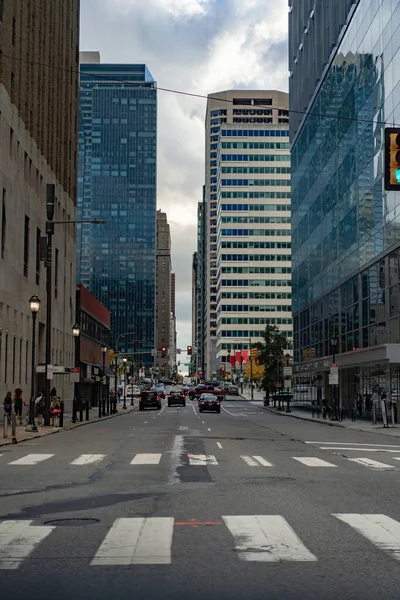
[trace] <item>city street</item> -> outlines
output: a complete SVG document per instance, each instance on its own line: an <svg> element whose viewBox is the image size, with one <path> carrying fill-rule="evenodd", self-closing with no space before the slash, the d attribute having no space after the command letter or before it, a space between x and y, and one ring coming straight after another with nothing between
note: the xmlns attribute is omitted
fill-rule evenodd
<svg viewBox="0 0 400 600"><path fill-rule="evenodd" d="M399 598L400 509L396 499L400 491L400 441L375 433L365 433L311 423L271 413L246 400L224 400L222 414L198 413L197 402L188 402L186 408L164 406L161 411L139 411L136 407L130 414L0 449L1 510L0 523L0 582L3 598L105 599L111 598L160 599L316 599L395 599Z"/></svg>

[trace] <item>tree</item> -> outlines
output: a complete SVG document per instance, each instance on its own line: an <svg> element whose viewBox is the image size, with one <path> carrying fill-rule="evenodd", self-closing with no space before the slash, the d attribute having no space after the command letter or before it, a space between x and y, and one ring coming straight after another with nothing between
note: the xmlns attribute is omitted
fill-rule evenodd
<svg viewBox="0 0 400 600"><path fill-rule="evenodd" d="M252 380L254 381L258 381L263 377L264 373L264 365L258 364L254 362L253 363L251 368L250 364L250 360L245 366L244 375L247 379L250 379L252 374Z"/></svg>
<svg viewBox="0 0 400 600"><path fill-rule="evenodd" d="M282 370L284 351L288 346L288 341L286 335L275 326L267 325L262 335L263 341L256 344L258 350L259 364L264 365L264 374L262 382L264 391L266 392L265 398L268 406L270 394L276 392L278 381L282 386Z"/></svg>

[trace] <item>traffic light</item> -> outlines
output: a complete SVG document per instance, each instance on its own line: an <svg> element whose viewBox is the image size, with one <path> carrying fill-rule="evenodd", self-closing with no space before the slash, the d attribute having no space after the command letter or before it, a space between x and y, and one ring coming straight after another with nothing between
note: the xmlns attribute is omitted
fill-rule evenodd
<svg viewBox="0 0 400 600"><path fill-rule="evenodd" d="M252 347L250 353L251 359L253 363L258 364L259 358L258 354L259 354L258 348L256 347Z"/></svg>
<svg viewBox="0 0 400 600"><path fill-rule="evenodd" d="M192 346L187 346L187 355L192 355Z"/></svg>
<svg viewBox="0 0 400 600"><path fill-rule="evenodd" d="M181 363L179 359L178 364L179 367Z"/></svg>
<svg viewBox="0 0 400 600"><path fill-rule="evenodd" d="M384 184L385 190L400 190L400 128L385 128L385 157Z"/></svg>
<svg viewBox="0 0 400 600"><path fill-rule="evenodd" d="M162 347L161 353L162 357L166 357L166 353L167 353L166 347Z"/></svg>

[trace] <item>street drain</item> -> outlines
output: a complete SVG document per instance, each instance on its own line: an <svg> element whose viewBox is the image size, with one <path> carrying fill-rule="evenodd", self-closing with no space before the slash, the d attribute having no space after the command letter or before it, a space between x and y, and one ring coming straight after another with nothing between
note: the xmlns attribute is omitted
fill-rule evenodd
<svg viewBox="0 0 400 600"><path fill-rule="evenodd" d="M44 522L44 525L65 526L81 526L95 524L101 521L99 519L91 518L65 518L63 519L57 519L51 520Z"/></svg>

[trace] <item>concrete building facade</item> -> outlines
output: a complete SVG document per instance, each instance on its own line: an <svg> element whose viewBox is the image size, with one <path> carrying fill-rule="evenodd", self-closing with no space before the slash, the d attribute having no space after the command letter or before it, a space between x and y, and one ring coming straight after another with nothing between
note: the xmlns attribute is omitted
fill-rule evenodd
<svg viewBox="0 0 400 600"><path fill-rule="evenodd" d="M54 220L59 221L75 220L76 214L77 122L78 94L79 0L67 2L39 0L27 3L23 0L0 2L0 282L0 397L4 397L7 391L22 387L26 400L30 395L30 379L32 322L28 302L33 293L40 297L41 306L37 319L36 363L45 363L46 297L45 266L40 260L40 237L45 235L46 207L46 184L55 184L56 198ZM53 240L52 363L70 368L74 363L74 349L72 332L75 316L75 225L55 225ZM61 397L72 399L73 388L68 375L56 375L52 381Z"/></svg>
<svg viewBox="0 0 400 600"><path fill-rule="evenodd" d="M223 369L228 373L231 369L231 357L235 356L234 366L237 372L242 368L242 361L247 362L250 343L258 341L267 325L276 325L292 342L291 296L291 236L290 169L288 115L288 94L275 91L241 91L240 95L236 92L230 92L230 97L234 102L231 112L241 116L235 123L229 122L220 125L217 146L217 271L216 279L217 295L216 311L217 315L217 372ZM256 119L259 110L263 112L259 123Z"/></svg>
<svg viewBox="0 0 400 600"><path fill-rule="evenodd" d="M171 339L171 274L172 269L171 260L171 244L170 227L168 223L166 213L157 210L157 241L156 264L156 334L157 366L160 371L166 374L169 369L171 355L170 343ZM166 355L162 357L162 350L164 347L166 351Z"/></svg>

